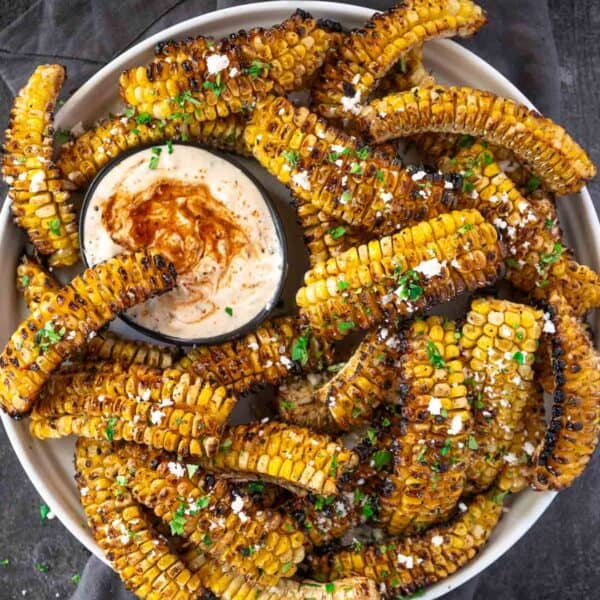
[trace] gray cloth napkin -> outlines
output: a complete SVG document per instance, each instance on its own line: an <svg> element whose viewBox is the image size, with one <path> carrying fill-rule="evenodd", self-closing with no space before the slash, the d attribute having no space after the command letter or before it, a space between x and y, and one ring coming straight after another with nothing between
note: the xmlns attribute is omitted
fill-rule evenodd
<svg viewBox="0 0 600 600"><path fill-rule="evenodd" d="M61 62L68 70L67 90L74 90L114 57L139 41L179 21L211 11L247 2L199 0L130 0L124 1L47 0L34 2L29 10L0 33L0 77L6 87L0 95L0 108L4 115L12 97L23 84L36 64L49 61ZM542 112L558 120L560 103L560 82L557 76L558 64L546 0L481 0L490 17L490 24L473 39L465 41L465 45L498 69L530 98ZM505 563L504 574L490 587L484 573L447 596L448 600L501 597L506 598L544 598L543 586L534 576L530 582L510 581L510 564ZM131 600L134 596L126 591L115 574L93 556L83 572L81 582L72 600ZM358 0L350 3L385 9L395 4L389 1L371 2ZM541 545L549 529L535 531ZM511 562L516 565L523 559L513 552ZM552 588L545 585L545 592L549 593Z"/></svg>

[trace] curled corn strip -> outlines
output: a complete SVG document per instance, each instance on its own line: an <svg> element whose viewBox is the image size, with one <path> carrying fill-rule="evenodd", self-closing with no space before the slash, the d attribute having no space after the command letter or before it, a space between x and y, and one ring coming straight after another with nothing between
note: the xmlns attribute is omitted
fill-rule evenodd
<svg viewBox="0 0 600 600"><path fill-rule="evenodd" d="M8 342L0 356L0 404L11 416L19 416L29 412L42 386L51 374L68 355L84 344L88 335L96 331L122 311L155 295L171 289L175 281L175 268L159 255L148 252L122 254L87 270L62 288L54 295L45 298L35 311L19 326Z"/></svg>
<svg viewBox="0 0 600 600"><path fill-rule="evenodd" d="M593 345L589 332L565 299L555 293L550 298L552 317L550 332L555 331L552 343L552 366L555 376L555 386L551 421L547 428L543 442L537 446L534 456L535 475L531 484L537 489L562 489L571 485L582 472L592 456L600 434L600 357Z"/></svg>
<svg viewBox="0 0 600 600"><path fill-rule="evenodd" d="M502 504L495 491L475 496L464 512L460 512L455 519L446 524L433 527L424 534L395 539L379 544L360 545L319 556L315 554L309 557L311 574L318 580L328 580L351 575L365 576L376 582L385 597L393 598L400 594L410 594L418 589L444 579L471 560L485 544L502 514Z"/></svg>
<svg viewBox="0 0 600 600"><path fill-rule="evenodd" d="M366 329L384 320L405 316L450 299L464 292L488 285L496 279L502 268L502 251L494 226L484 222L480 213L474 209L444 214L398 233L350 250L311 269L305 274L305 286L298 291L296 299L302 314L315 332L324 337L339 339L355 328Z"/></svg>
<svg viewBox="0 0 600 600"><path fill-rule="evenodd" d="M55 166L52 162L53 145L53 112L56 100L65 78L65 70L61 65L51 64L38 66L16 98L11 112L9 126L5 134L4 155L2 162L2 174L9 188L8 195L17 224L26 230L33 244L41 254L49 255L49 265L58 267L73 265L79 258L79 246L76 214L70 194L65 187Z"/></svg>
<svg viewBox="0 0 600 600"><path fill-rule="evenodd" d="M87 185L107 162L128 150L147 144L160 144L168 141L193 141L209 147L235 152L239 154L246 154L243 138L244 123L240 116L234 115L209 121L198 121L193 113L174 113L166 122L154 120L147 124L139 115L135 117L119 116L104 119L72 141L62 146L56 163L63 176L80 189Z"/></svg>
<svg viewBox="0 0 600 600"><path fill-rule="evenodd" d="M310 203L331 217L368 232L380 234L387 234L447 211L456 205L459 191L442 173L430 174L423 171L412 172L404 168L397 162L384 157L359 144L357 140L332 127L305 107L297 107L284 97L269 96L258 102L244 134L248 148L263 167L289 187L294 195L303 203Z"/></svg>
<svg viewBox="0 0 600 600"><path fill-rule="evenodd" d="M373 102L361 115L362 126L373 141L383 141L429 131L472 135L511 150L519 161L527 164L538 177L553 191L559 194L568 194L579 190L596 172L596 168L582 148L557 124L522 105L478 89L435 86L431 88L416 88L410 91L391 95Z"/></svg>
<svg viewBox="0 0 600 600"><path fill-rule="evenodd" d="M161 519L170 524L172 532L184 536L201 551L242 574L261 586L276 585L281 577L290 577L295 573L297 564L303 560L305 537L296 527L292 519L276 511L256 506L250 498L243 495L225 481L217 481L194 468L190 469L170 456L150 460L147 451L139 446L117 448L117 454L126 462L120 472L121 479L137 501L149 508Z"/></svg>
<svg viewBox="0 0 600 600"><path fill-rule="evenodd" d="M240 480L258 478L272 482L297 492L311 491L316 493L330 495L337 491L337 481L343 473L354 468L359 460L355 454L327 436L315 434L304 428L292 426L288 424L272 421L265 424L260 423L232 426L225 432L218 452L210 458L202 458L200 464L206 469L220 473L222 477L226 477Z"/></svg>
<svg viewBox="0 0 600 600"><path fill-rule="evenodd" d="M257 99L272 91L276 93L285 93L304 87L321 64L330 47L335 43L339 35L338 31L331 31L328 23L317 21L305 13L298 13L278 26L268 30L257 28L213 44L200 39L186 47L185 43L170 51L170 56L157 56L151 63L124 71L119 80L122 98L140 112L146 112L158 119L166 119L179 112L193 113L196 120L205 121L240 113L251 109Z"/></svg>
<svg viewBox="0 0 600 600"><path fill-rule="evenodd" d="M422 46L423 42L436 37L469 36L478 30L486 21L485 13L479 6L469 0L408 0L383 13L376 13L364 27L356 30L347 35L328 59L319 73L312 89L312 103L318 113L327 118L352 117L360 111L360 103L366 101L370 93L393 67L413 50Z"/></svg>
<svg viewBox="0 0 600 600"><path fill-rule="evenodd" d="M472 421L465 383L464 369L456 337L456 325L436 315L425 320L417 319L405 333L405 349L400 359L399 375L402 400L400 435L392 440L389 447L393 455L393 470L387 477L382 496L380 520L385 524L389 533L396 535L408 531L417 531L448 518L462 493L466 479L465 472L469 457L468 442Z"/></svg>
<svg viewBox="0 0 600 600"><path fill-rule="evenodd" d="M192 350L175 365L175 369L188 372L205 380L230 387L237 393L242 394L265 384L276 384L293 374L301 372L301 366L308 371L321 369L323 365L331 362L332 348L328 343L309 333L304 333L297 318L293 317L279 317L262 323L255 331L235 341L212 346L201 346ZM301 362L294 360L294 348L301 340L306 342L305 353Z"/></svg>
<svg viewBox="0 0 600 600"><path fill-rule="evenodd" d="M45 270L38 260L25 254L17 268L17 288L19 292L23 294L26 303L30 311L34 311L45 296L55 294L61 287L60 283L49 273Z"/></svg>
<svg viewBox="0 0 600 600"><path fill-rule="evenodd" d="M202 597L201 577L187 568L178 555L171 550L166 539L157 532L146 513L125 487L121 486L117 478L122 462L113 451L110 443L78 439L76 446L75 457L76 477L80 490L81 500L94 537L127 587L139 598L150 600L169 599L187 600Z"/></svg>
<svg viewBox="0 0 600 600"><path fill-rule="evenodd" d="M473 434L469 441L472 452L467 472L470 488L480 492L492 484L505 463L518 464L522 457L510 451L515 435L519 430L526 407L532 398L539 399L539 391L534 380L533 364L542 330L542 312L528 306L494 298L478 298L473 301L462 330L460 345L469 374L473 380L473 401L474 423Z"/></svg>
<svg viewBox="0 0 600 600"><path fill-rule="evenodd" d="M472 194L463 196L464 205L476 208L490 221L497 226L507 249L507 277L514 285L538 298L546 298L551 291L555 290L564 295L572 306L581 314L592 308L600 306L600 276L589 268L576 262L571 251L564 246L554 208L547 197L532 199L523 197L512 180L502 171L491 150L481 143L466 139L453 159L443 159L439 165L447 170L461 173L465 178L464 185Z"/></svg>

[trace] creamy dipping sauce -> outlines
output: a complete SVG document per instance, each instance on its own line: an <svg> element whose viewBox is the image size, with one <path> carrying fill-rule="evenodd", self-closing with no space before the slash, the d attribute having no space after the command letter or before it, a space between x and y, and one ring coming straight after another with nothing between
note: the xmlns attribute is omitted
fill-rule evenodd
<svg viewBox="0 0 600 600"><path fill-rule="evenodd" d="M89 263L93 265L126 250L155 249L175 264L178 275L176 289L127 311L127 316L136 323L152 331L187 340L209 338L225 334L240 328L273 304L284 273L284 252L270 209L257 185L236 166L210 152L191 146L172 144L172 153L167 146L160 146L161 152L148 148L125 158L108 171L92 192L84 219L83 251Z"/></svg>

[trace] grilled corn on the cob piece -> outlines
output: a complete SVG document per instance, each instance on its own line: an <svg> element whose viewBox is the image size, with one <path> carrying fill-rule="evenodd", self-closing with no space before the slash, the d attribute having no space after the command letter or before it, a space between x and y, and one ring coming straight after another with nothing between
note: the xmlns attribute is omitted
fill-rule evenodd
<svg viewBox="0 0 600 600"><path fill-rule="evenodd" d="M262 166L290 188L294 195L304 203L310 203L331 217L371 233L386 234L449 210L456 205L459 189L441 174L429 174L424 171L411 172L395 161L384 157L359 144L357 140L332 127L305 107L297 107L284 97L270 96L258 102L244 134L247 146Z"/></svg>
<svg viewBox="0 0 600 600"><path fill-rule="evenodd" d="M122 311L157 294L172 288L175 281L175 268L159 255L148 252L122 254L88 269L59 290L56 294L44 299L38 307L17 329L8 342L0 356L0 402L5 410L13 416L23 415L30 411L39 391L49 376L69 354L84 344L89 334L96 331Z"/></svg>
<svg viewBox="0 0 600 600"><path fill-rule="evenodd" d="M596 447L600 433L600 356L594 346L586 326L580 321L565 299L555 293L549 298L553 314L549 333L555 333L552 342L552 365L556 383L553 400L552 416L543 441L536 449L534 456L535 473L532 484L537 489L562 489L569 486L583 471Z"/></svg>
<svg viewBox="0 0 600 600"><path fill-rule="evenodd" d="M557 124L522 105L480 90L470 88L442 87L437 85L430 88L415 88L410 91L391 95L373 102L361 115L362 127L375 142L429 131L464 134L480 137L488 142L506 147L512 151L520 162L526 163L539 178L553 191L559 194L568 194L578 190L596 174L596 168L582 148Z"/></svg>
<svg viewBox="0 0 600 600"><path fill-rule="evenodd" d="M54 294L60 289L61 285L51 274L47 272L37 259L24 254L17 268L17 290L23 294L26 303L31 313L35 310L45 296Z"/></svg>
<svg viewBox="0 0 600 600"><path fill-rule="evenodd" d="M340 256L319 264L305 275L305 286L298 291L296 299L303 315L316 333L328 338L341 338L350 331L359 327L365 329L385 320L406 316L432 305L453 298L464 291L477 289L493 282L502 270L502 250L494 226L484 221L480 213L474 209L449 213L394 234L350 250Z"/></svg>
<svg viewBox="0 0 600 600"><path fill-rule="evenodd" d="M25 229L34 245L41 254L49 255L49 264L57 267L73 265L79 258L79 246L77 220L74 207L69 193L62 182L58 171L52 162L53 145L53 112L56 100L65 78L65 70L61 65L51 64L38 66L24 87L16 97L5 136L2 174L9 187L8 195L17 224Z"/></svg>
<svg viewBox="0 0 600 600"><path fill-rule="evenodd" d="M543 313L528 306L494 298L478 298L473 301L460 337L460 344L469 375L473 380L473 400L474 424L473 433L469 440L469 445L472 450L470 463L467 470L470 489L480 491L489 487L493 482L505 463L516 464L520 460L510 449L530 399L539 397L539 391L534 380L533 364L543 326Z"/></svg>
<svg viewBox="0 0 600 600"><path fill-rule="evenodd" d="M466 478L465 474L469 456L468 442L472 421L465 383L464 367L459 350L455 323L433 315L425 320L417 319L404 334L404 351L401 356L399 370L400 387L402 391L400 435L391 441L392 471L386 478L385 492L381 497L381 520L391 534L396 535L408 531L417 531L448 518L462 493Z"/></svg>
<svg viewBox="0 0 600 600"><path fill-rule="evenodd" d="M258 478L272 482L297 492L311 491L316 493L328 495L335 493L337 489L337 480L347 471L356 467L358 460L356 455L336 441L323 435L315 434L306 429L279 422L272 421L265 424L259 423L234 426L225 431L218 452L210 458L202 458L199 463L206 469L220 473L222 477L244 480Z"/></svg>
<svg viewBox="0 0 600 600"><path fill-rule="evenodd" d="M206 380L230 387L236 392L242 394L264 384L276 384L304 368L308 371L318 370L331 361L332 350L330 345L302 328L297 317L280 317L262 323L255 332L248 334L239 340L212 346L201 346L192 350L175 365L176 369L189 372Z"/></svg>
<svg viewBox="0 0 600 600"><path fill-rule="evenodd" d="M318 113L327 118L354 117L360 110L360 103L367 101L370 93L387 73L412 50L421 46L426 40L438 37L470 36L486 22L485 13L479 6L469 0L408 0L385 12L375 14L365 27L355 30L345 37L337 49L327 60L318 75L312 90L312 103Z"/></svg>
<svg viewBox="0 0 600 600"><path fill-rule="evenodd" d="M148 120L145 115L129 116L117 116L104 119L72 141L62 146L56 163L64 177L78 187L85 187L106 163L126 151L150 143L161 144L167 141L192 141L210 147L235 152L239 154L247 154L243 138L244 121L240 116L236 115L203 122L196 119L194 113L176 112L166 121Z"/></svg>
<svg viewBox="0 0 600 600"><path fill-rule="evenodd" d="M119 483L119 472L123 463L113 451L112 445L106 442L95 442L79 438L76 445L75 463L81 500L94 537L127 587L139 598L148 600L171 599L185 600L202 597L202 585L200 576L188 569L182 561L170 548L165 538L158 534L146 512L132 497L128 490Z"/></svg>
<svg viewBox="0 0 600 600"><path fill-rule="evenodd" d="M305 538L291 518L271 509L262 509L225 481L208 477L194 465L186 465L169 456L155 457L140 446L130 445L117 448L116 453L125 461L120 480L131 492L135 499L153 511L159 518L169 523L172 533L184 536L202 552L216 559L262 586L276 585L280 578L292 576L303 559Z"/></svg>
<svg viewBox="0 0 600 600"><path fill-rule="evenodd" d="M198 121L211 120L250 110L257 99L272 91L276 93L285 93L304 87L322 63L329 49L337 40L339 32L330 30L328 22L319 22L304 13L298 13L290 19L271 30L255 29L214 44L199 42L188 47L182 44L176 52L176 58L159 56L146 66L135 67L124 72L119 79L121 94L125 102L158 119L165 119L178 112L191 112Z"/></svg>

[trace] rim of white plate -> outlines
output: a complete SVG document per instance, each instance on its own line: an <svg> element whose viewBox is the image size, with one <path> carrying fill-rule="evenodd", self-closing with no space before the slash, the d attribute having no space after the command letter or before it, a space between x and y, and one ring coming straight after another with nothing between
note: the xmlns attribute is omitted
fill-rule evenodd
<svg viewBox="0 0 600 600"><path fill-rule="evenodd" d="M261 24L283 19L299 8L298 3L290 0L257 3L223 9L182 21L157 33L127 50L101 69L77 90L57 112L56 121L60 123L105 80L133 64L138 55L149 51L159 41L200 32L198 28L215 26L225 21L235 21L234 17L240 18L240 24L230 27L231 32L244 26L244 22L255 23L258 17ZM9 440L22 466L33 485L67 529L94 554L108 564L107 560L77 513L77 508L65 505L65 499L60 492L61 487L36 464L36 452L32 449L29 430L3 413L1 417ZM502 534L494 535L480 554L450 577L428 588L422 599L432 600L461 585L482 571L501 556L523 536L543 513L557 494L549 492L537 493L528 490L518 495L514 502L524 514ZM600 266L600 223L586 187L579 192L580 202L563 201L561 207L568 235L576 222L585 240L585 245L579 244L577 255L582 261L598 270ZM443 50L445 67L453 63L457 70L472 68L479 70L492 83L505 89L505 95L534 108L533 104L505 77L477 55L450 40L433 40L425 46L425 59ZM305 1L300 5L302 9L316 16L327 16L335 20L353 19L368 20L375 9L333 2ZM9 203L5 201L0 214L0 249L6 242L6 232L15 227L11 217ZM595 328L600 331L600 314L594 321ZM511 521L511 510L504 519Z"/></svg>

